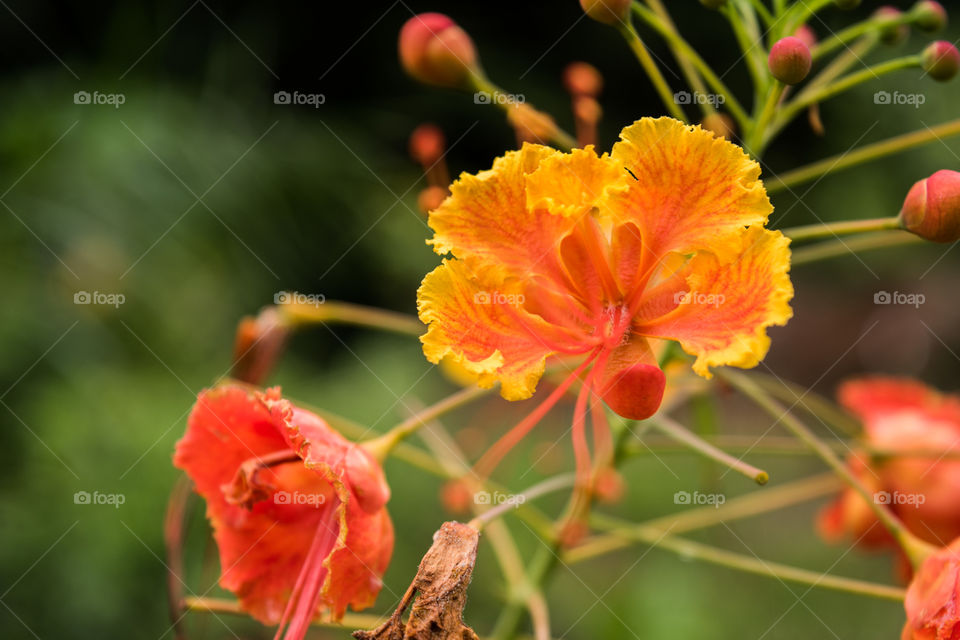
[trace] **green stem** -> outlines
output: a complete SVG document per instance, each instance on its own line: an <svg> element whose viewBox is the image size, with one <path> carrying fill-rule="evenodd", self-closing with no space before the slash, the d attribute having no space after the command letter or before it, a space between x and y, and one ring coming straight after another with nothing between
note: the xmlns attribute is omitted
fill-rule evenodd
<svg viewBox="0 0 960 640"><path fill-rule="evenodd" d="M768 140L772 138L773 134L787 124L801 111L810 105L824 101L865 82L873 80L885 74L908 68L913 68L921 66L922 60L920 55L912 55L894 59L872 66L844 77L807 95L799 95L792 101L786 104L774 122L769 135Z"/></svg>
<svg viewBox="0 0 960 640"><path fill-rule="evenodd" d="M960 118L942 124L898 136L864 146L856 150L836 155L782 174L765 181L767 192L772 193L814 180L830 173L888 156L935 141L942 141L946 138L960 134Z"/></svg>
<svg viewBox="0 0 960 640"><path fill-rule="evenodd" d="M779 32L783 35L791 35L814 14L831 4L834 0L806 0L802 2L798 2L787 9L787 16L783 21L784 28Z"/></svg>
<svg viewBox="0 0 960 640"><path fill-rule="evenodd" d="M761 89L769 82L769 76L764 58L766 53L762 45L760 33L755 21L747 19L753 17L749 6L745 6L743 0L738 0L734 2L728 2L720 11L725 14L744 57L755 88L755 96L760 94Z"/></svg>
<svg viewBox="0 0 960 640"><path fill-rule="evenodd" d="M769 28L774 24L775 20L767 7L763 4L762 0L749 0L750 4L763 21L766 27Z"/></svg>
<svg viewBox="0 0 960 640"><path fill-rule="evenodd" d="M793 251L791 258L791 264L795 266L832 258L854 254L864 251L897 246L924 243L922 239L908 232L887 232L870 233L844 240L840 239L820 243Z"/></svg>
<svg viewBox="0 0 960 640"><path fill-rule="evenodd" d="M913 535L892 512L876 502L872 494L849 469L845 463L806 426L746 375L723 368L717 374L754 402L806 444L843 480L863 499L878 519L890 532L916 568L929 553L931 546Z"/></svg>
<svg viewBox="0 0 960 640"><path fill-rule="evenodd" d="M878 32L884 28L896 25L909 24L913 21L913 17L908 13L903 13L899 16L889 17L879 16L870 18L840 31L833 36L817 44L811 51L811 57L815 61L844 46L848 43L862 36Z"/></svg>
<svg viewBox="0 0 960 640"><path fill-rule="evenodd" d="M396 312L337 301L330 301L314 305L298 303L282 304L276 305L276 309L288 326L292 328L312 324L348 324L373 328L408 335L419 336L424 333L426 327L415 317Z"/></svg>
<svg viewBox="0 0 960 640"><path fill-rule="evenodd" d="M539 587L556 565L559 558L554 547L543 541L543 546L536 553L527 571L527 583L516 584L512 586L511 594L505 607L500 612L490 636L490 640L512 640L521 621L524 607L530 591L539 590Z"/></svg>
<svg viewBox="0 0 960 640"><path fill-rule="evenodd" d="M765 137L766 129L775 114L778 105L784 93L786 86L781 82L774 80L768 89L766 94L766 98L763 105L755 119L755 123L745 141L746 148L759 157Z"/></svg>
<svg viewBox="0 0 960 640"><path fill-rule="evenodd" d="M801 407L804 411L838 429L848 436L856 437L861 434L860 424L826 398L804 387L772 375L755 371L751 371L746 373L770 393L784 402Z"/></svg>
<svg viewBox="0 0 960 640"><path fill-rule="evenodd" d="M765 471L746 463L739 459L732 456L699 437L668 417L664 416L659 416L650 420L653 427L672 438L684 444L704 456L720 463L761 485L765 484L769 479L769 474Z"/></svg>
<svg viewBox="0 0 960 640"><path fill-rule="evenodd" d="M632 5L633 13L645 21L655 30L670 44L676 47L679 52L687 58L700 73L706 82L717 95L723 97L724 105L737 120L743 130L748 130L751 120L734 95L692 47L682 38L674 33L651 11L635 1ZM672 93L668 99L673 103ZM636 33L631 26L630 31Z"/></svg>
<svg viewBox="0 0 960 640"><path fill-rule="evenodd" d="M617 27L653 84L664 105L671 116L683 122L687 122L686 116L675 100L673 93L633 25L627 22L621 22Z"/></svg>
<svg viewBox="0 0 960 640"><path fill-rule="evenodd" d="M524 504L541 496L561 489L574 487L576 478L574 473L554 476L532 486L519 494L513 494L510 499L487 510L473 518L468 525L479 530L497 518L514 509L520 504Z"/></svg>
<svg viewBox="0 0 960 640"><path fill-rule="evenodd" d="M899 218L895 216L882 218L813 224L781 230L783 234L791 239L793 243L826 238L833 238L838 236L865 232L895 230L902 229Z"/></svg>
<svg viewBox="0 0 960 640"><path fill-rule="evenodd" d="M668 44L678 64L682 73L693 91L705 96L708 92L705 84L694 66L680 51L673 42ZM661 0L646 0L646 2L676 37L681 37L668 11ZM711 101L697 101L704 116L711 115L717 111Z"/></svg>

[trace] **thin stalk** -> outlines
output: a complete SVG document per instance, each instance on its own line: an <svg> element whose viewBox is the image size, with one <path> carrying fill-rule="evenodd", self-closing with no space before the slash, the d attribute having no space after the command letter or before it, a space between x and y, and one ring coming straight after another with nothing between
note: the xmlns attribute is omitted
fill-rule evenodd
<svg viewBox="0 0 960 640"><path fill-rule="evenodd" d="M662 102L671 116L683 122L687 122L686 116L674 98L673 93L636 30L629 22L622 22L616 27L626 41L651 81Z"/></svg>
<svg viewBox="0 0 960 640"><path fill-rule="evenodd" d="M730 455L694 434L675 421L666 416L658 416L650 420L653 427L672 438L684 444L705 457L720 463L761 485L765 484L769 479L769 474L765 471L746 463L739 459Z"/></svg>
<svg viewBox="0 0 960 640"><path fill-rule="evenodd" d="M248 615L240 606L239 602L230 599L206 597L185 597L183 601L183 606L190 611L228 614L244 616ZM315 626L338 628L367 629L378 627L383 621L382 617L372 614L361 614L347 612L338 623L317 618L310 623Z"/></svg>
<svg viewBox="0 0 960 640"><path fill-rule="evenodd" d="M893 17L875 16L846 28L817 44L811 51L811 56L814 62L844 46L848 43L862 36L877 32L886 27L912 23L914 19L909 13L902 13L901 15Z"/></svg>
<svg viewBox="0 0 960 640"><path fill-rule="evenodd" d="M774 396L791 405L795 404L819 419L840 430L849 436L859 436L862 430L859 423L829 400L817 393L791 382L769 374L755 371L746 373Z"/></svg>
<svg viewBox="0 0 960 640"><path fill-rule="evenodd" d="M549 493L574 486L575 482L575 474L561 474L547 479L530 487L521 493L512 495L510 499L476 516L468 525L479 530L497 518L515 509L519 506Z"/></svg>
<svg viewBox="0 0 960 640"><path fill-rule="evenodd" d="M705 96L708 92L705 84L696 69L691 63L677 48L673 43L668 44L681 71L690 87L694 92ZM645 0L651 9L658 15L663 22L675 35L679 37L679 32L668 11L661 0ZM711 101L707 100L697 101L704 116L715 113L716 109Z"/></svg>
<svg viewBox="0 0 960 640"><path fill-rule="evenodd" d="M849 469L845 463L806 426L746 375L723 368L717 374L782 424L798 438L805 443L843 480L863 499L879 520L890 532L898 542L915 567L931 552L932 547L912 534L892 512L876 502L872 494Z"/></svg>
<svg viewBox="0 0 960 640"><path fill-rule="evenodd" d="M664 25L657 15L641 4L634 2L632 6L633 13L645 21L669 43L676 47L690 61L703 77L706 82L718 96L723 96L725 106L738 121L743 130L748 130L751 120L734 95L703 59L684 39L677 35ZM669 100L673 100L671 95Z"/></svg>
<svg viewBox="0 0 960 640"><path fill-rule="evenodd" d="M726 16L743 55L747 62L747 67L756 90L755 101L761 90L770 81L766 65L763 59L766 53L762 44L759 30L754 21L748 21L744 16L752 16L749 12L750 7L745 5L744 0L738 0L726 4L720 11Z"/></svg>
<svg viewBox="0 0 960 640"><path fill-rule="evenodd" d="M277 310L287 325L293 328L303 325L316 324L346 324L369 327L407 335L420 336L425 332L425 326L415 317L396 312L343 302L327 301L317 304L292 303L275 305Z"/></svg>
<svg viewBox="0 0 960 640"><path fill-rule="evenodd" d="M960 135L960 118L945 123L904 134L864 146L856 150L833 156L806 166L789 171L765 181L767 192L772 193L814 180L824 175L908 150L935 141L942 141L949 137Z"/></svg>
<svg viewBox="0 0 960 640"><path fill-rule="evenodd" d="M900 220L897 216L880 218L813 224L785 229L781 232L795 243L826 238L832 238L843 235L867 232L893 230L902 229Z"/></svg>
<svg viewBox="0 0 960 640"><path fill-rule="evenodd" d="M924 240L908 232L894 232L888 231L866 234L845 240L840 239L819 243L811 246L802 248L794 252L791 257L791 264L795 266L876 249L922 243Z"/></svg>
<svg viewBox="0 0 960 640"><path fill-rule="evenodd" d="M745 146L756 155L759 156L765 136L766 130L774 115L786 88L782 82L774 80L766 92L766 97L764 103L755 119L755 123L745 141Z"/></svg>

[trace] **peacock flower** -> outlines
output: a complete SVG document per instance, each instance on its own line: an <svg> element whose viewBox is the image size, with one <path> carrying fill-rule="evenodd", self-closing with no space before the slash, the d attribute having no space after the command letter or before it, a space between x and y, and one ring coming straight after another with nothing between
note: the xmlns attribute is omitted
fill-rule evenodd
<svg viewBox="0 0 960 640"><path fill-rule="evenodd" d="M579 377L584 378L574 420L575 444L588 403L594 408L600 398L619 414L630 419L646 419L659 408L666 381L654 355L658 340L674 340L696 358L692 369L709 379L711 366L755 367L770 347L766 327L784 324L791 317L788 238L763 226L772 210L760 177L760 167L737 146L706 131L670 118L645 118L624 129L610 154L597 155L592 145L566 153L530 143L497 159L490 170L462 175L451 187L451 196L429 215L434 251L449 256L425 278L418 292L419 316L429 329L422 339L425 356L435 364L447 358L473 374L484 388L499 382L502 397L512 401L531 397L548 361L575 365L574 371L517 430L528 431Z"/></svg>
<svg viewBox="0 0 960 640"><path fill-rule="evenodd" d="M220 585L236 594L243 609L265 624L279 624L276 638L302 639L311 620L324 613L338 621L350 605L356 611L372 605L382 585L381 580L393 549L393 528L385 506L390 494L379 464L364 449L344 439L316 415L283 400L277 387L260 394L237 386L224 386L201 392L189 418L186 434L178 443L173 463L186 472L205 501L221 561Z"/></svg>
<svg viewBox="0 0 960 640"><path fill-rule="evenodd" d="M951 640L960 636L960 540L954 540L949 545L929 555L922 564L908 587L904 603L907 620L901 634L901 640Z"/></svg>
<svg viewBox="0 0 960 640"><path fill-rule="evenodd" d="M878 377L846 382L839 390L840 403L863 422L866 450L852 454L848 462L852 471L873 493L876 501L887 506L914 535L930 543L941 545L960 536L960 506L955 498L960 491L960 459L954 457L960 450L960 398L940 393L916 381ZM850 535L866 548L897 547L860 496L848 488L820 513L820 532L830 541ZM911 456L911 451L925 454Z"/></svg>

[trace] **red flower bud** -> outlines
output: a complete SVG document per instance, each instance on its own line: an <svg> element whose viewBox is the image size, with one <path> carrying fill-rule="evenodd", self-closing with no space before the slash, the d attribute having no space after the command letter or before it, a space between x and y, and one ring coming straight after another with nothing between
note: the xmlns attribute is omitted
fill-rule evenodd
<svg viewBox="0 0 960 640"><path fill-rule="evenodd" d="M565 87L568 92L575 96L586 96L595 97L599 95L603 87L603 79L601 74L594 66L584 62L573 62L566 67L563 74L563 82Z"/></svg>
<svg viewBox="0 0 960 640"><path fill-rule="evenodd" d="M960 552L960 539L954 541L947 547L939 550L927 557L909 585L904 603L907 619L900 640L926 640L955 638L960 632Z"/></svg>
<svg viewBox="0 0 960 640"><path fill-rule="evenodd" d="M448 16L437 13L424 13L409 19L401 29L399 40L399 53L402 65L409 74L419 81L440 86L457 87L466 86L470 75L478 72L477 55L472 39Z"/></svg>
<svg viewBox="0 0 960 640"><path fill-rule="evenodd" d="M931 0L926 0L917 3L911 10L911 13L914 17L914 22L919 29L932 32L942 29L946 26L948 18L947 13L943 6L938 2Z"/></svg>
<svg viewBox="0 0 960 640"><path fill-rule="evenodd" d="M444 154L446 141L442 130L434 124L426 123L418 126L411 134L409 141L409 154L419 164L424 167L429 167L438 161Z"/></svg>
<svg viewBox="0 0 960 640"><path fill-rule="evenodd" d="M788 36L775 43L771 49L768 59L768 66L774 78L788 85L798 84L807 77L812 65L812 60L809 47L799 38L792 36Z"/></svg>
<svg viewBox="0 0 960 640"><path fill-rule="evenodd" d="M808 25L804 24L797 28L793 35L804 43L808 48L812 49L817 44L818 39L813 29Z"/></svg>
<svg viewBox="0 0 960 640"><path fill-rule="evenodd" d="M903 14L900 10L890 6L882 6L874 12L874 19L891 22L881 27L880 32L880 38L882 42L888 45L895 45L904 41L909 35L909 25L902 23L893 23L901 18Z"/></svg>
<svg viewBox="0 0 960 640"><path fill-rule="evenodd" d="M929 177L914 184L908 193L899 215L902 226L907 230L925 239L937 242L953 242L960 239L960 173L949 170L940 170Z"/></svg>
<svg viewBox="0 0 960 640"><path fill-rule="evenodd" d="M591 18L599 22L607 24L615 24L626 20L631 2L631 0L580 0L581 9Z"/></svg>
<svg viewBox="0 0 960 640"><path fill-rule="evenodd" d="M940 40L932 43L926 47L922 53L922 66L928 75L938 81L946 81L955 76L960 68L960 52L952 43Z"/></svg>

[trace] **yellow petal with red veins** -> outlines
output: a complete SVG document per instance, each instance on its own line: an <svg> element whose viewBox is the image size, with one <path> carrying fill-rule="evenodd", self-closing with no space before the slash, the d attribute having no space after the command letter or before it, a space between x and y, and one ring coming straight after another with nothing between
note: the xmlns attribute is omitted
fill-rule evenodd
<svg viewBox="0 0 960 640"><path fill-rule="evenodd" d="M426 276L418 292L419 318L430 327L421 340L427 359L436 364L447 356L477 377L480 387L489 388L498 380L502 383L501 395L508 400L524 399L532 395L545 367L545 358L554 351L544 341L557 333L557 329L523 309L522 283L516 280L505 281L497 277L494 269L480 268L475 273L465 260L446 260L439 267Z"/></svg>
<svg viewBox="0 0 960 640"><path fill-rule="evenodd" d="M639 227L644 242L653 255L660 256L671 250L687 252L702 248L714 249L716 239L744 226L764 223L773 210L759 177L760 166L735 145L697 126L688 126L672 118L662 117L657 119L644 118L621 131L621 141L614 145L611 157L634 175L621 177L618 186L611 186L599 206L603 215L608 215L616 222L633 222Z"/></svg>
<svg viewBox="0 0 960 640"><path fill-rule="evenodd" d="M605 187L614 182L622 175L626 175L626 171L606 154L598 157L591 144L582 149L574 149L570 154L556 154L544 158L537 169L526 177L527 205L532 209L546 209L555 214L567 217L580 215L590 210L603 194Z"/></svg>
<svg viewBox="0 0 960 640"><path fill-rule="evenodd" d="M451 187L451 195L429 215L429 225L436 233L429 242L438 254L451 253L458 258L476 258L497 266L504 273L520 278L538 274L555 276L559 273L556 257L560 240L572 227L573 221L543 210L532 210L527 207L526 176L536 171L543 160L561 153L545 146L525 144L521 150L509 152L495 161L492 169L473 175L464 173Z"/></svg>
<svg viewBox="0 0 960 640"><path fill-rule="evenodd" d="M793 288L788 275L790 262L789 240L777 231L769 231L760 226L751 226L717 241L732 258L727 261L708 251L699 252L690 261L687 282L689 289L673 310L661 317L635 328L635 332L648 336L678 340L686 352L698 356L693 367L695 372L707 378L712 377L708 367L730 365L746 368L755 366L766 355L770 342L765 329L772 325L784 325L792 315L789 302L793 295Z"/></svg>

